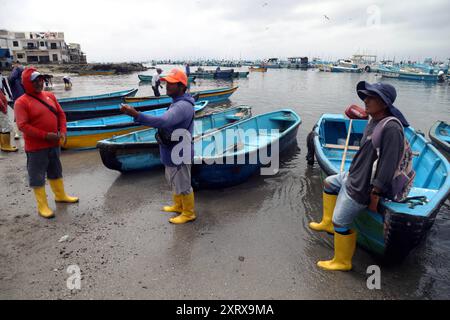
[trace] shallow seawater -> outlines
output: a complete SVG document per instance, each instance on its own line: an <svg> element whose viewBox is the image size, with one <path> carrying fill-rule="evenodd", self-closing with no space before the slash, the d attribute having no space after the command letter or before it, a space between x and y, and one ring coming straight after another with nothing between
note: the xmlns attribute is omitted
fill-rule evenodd
<svg viewBox="0 0 450 320"><path fill-rule="evenodd" d="M275 176L255 178L226 192L226 199L230 200L229 192L233 192L241 207L248 205L258 212L269 212L277 218L265 217L279 233L295 233L292 237L271 235L280 242L274 245L268 238L263 244L279 251L280 262L291 262L288 251L292 249L297 256L298 270L312 269L312 277L304 276L304 281L320 278L324 281L333 279L329 290L336 292L335 298L339 298L340 282L345 280L346 290L350 290L358 282L359 297L374 297L363 292L360 287L365 278L365 266L377 263L372 257L362 250L358 250L353 261L358 275L346 278L333 274L317 275L320 271L314 270L317 259L331 254L332 238L320 237L312 233L307 226L309 221L320 216L322 192L320 169L316 163L312 168L306 164L306 137L322 113L342 113L346 107L352 104L363 105L355 91L356 84L361 80L390 82L397 90L397 99L395 104L405 115L414 128L422 131L428 138L428 130L436 120L450 120L450 85L446 83L432 84L392 79L381 79L373 73L363 74L326 73L308 70L269 69L267 73L250 72L248 78L231 81L221 80L198 79L191 86L191 90L198 90L235 85L240 87L231 97L229 102L209 107L219 109L242 104L251 106L254 115L282 108L294 109L302 119L297 139L298 145L283 157L279 173ZM446 201L438 214L434 225L425 241L400 265L383 269L383 293L375 298L450 298L450 200ZM71 90L65 91L60 75L55 75L53 91L58 98L98 94L133 88L140 88L136 96L152 95L151 84L139 83L137 72L129 75L72 77L73 85ZM258 230L268 232L271 226L256 226ZM258 219L252 215L240 220L244 225L248 219ZM261 197L256 205L254 197L256 192ZM211 196L214 192L206 191L204 197ZM173 66L161 66L166 72ZM144 74L153 74L155 70L147 70ZM295 239L296 243L288 243L287 239ZM343 297L355 297L346 293ZM237 240L229 240L237 245ZM313 296L320 297L316 292Z"/></svg>

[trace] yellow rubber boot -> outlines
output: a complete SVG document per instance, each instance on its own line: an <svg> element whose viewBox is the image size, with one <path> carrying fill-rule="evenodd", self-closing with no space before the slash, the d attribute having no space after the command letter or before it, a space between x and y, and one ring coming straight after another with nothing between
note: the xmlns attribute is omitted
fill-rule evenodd
<svg viewBox="0 0 450 320"><path fill-rule="evenodd" d="M182 195L173 194L173 199L174 205L172 206L165 206L163 207L163 211L168 212L173 212L182 213L183 208L182 205Z"/></svg>
<svg viewBox="0 0 450 320"><path fill-rule="evenodd" d="M194 194L192 191L190 194L186 195L181 195L182 197L182 208L183 206L182 212L179 216L169 219L170 222L176 224L183 224L187 222L192 221L196 219L196 216L194 210Z"/></svg>
<svg viewBox="0 0 450 320"><path fill-rule="evenodd" d="M39 215L45 218L52 218L54 217L54 213L52 211L48 206L47 197L45 189L45 185L44 187L33 188L36 199Z"/></svg>
<svg viewBox="0 0 450 320"><path fill-rule="evenodd" d="M51 188L55 195L55 201L58 202L71 203L75 203L79 201L79 197L73 197L69 196L65 193L63 180L64 179L61 178L57 179L49 179L49 181Z"/></svg>
<svg viewBox="0 0 450 320"><path fill-rule="evenodd" d="M352 258L355 251L357 235L355 231L351 231L351 234L347 235L344 235L337 233L334 234L334 248L335 254L332 260L324 261L320 261L316 264L322 269L332 271L347 271L352 269Z"/></svg>
<svg viewBox="0 0 450 320"><path fill-rule="evenodd" d="M316 231L325 231L331 234L333 234L334 233L334 229L332 221L333 212L336 204L337 196L338 195L329 194L325 192L323 192L323 215L322 220L320 223L312 222L309 224L310 228Z"/></svg>
<svg viewBox="0 0 450 320"><path fill-rule="evenodd" d="M7 152L14 152L18 151L17 147L13 146L11 146L10 141L10 133L1 133L1 138L0 136L1 144L1 150Z"/></svg>

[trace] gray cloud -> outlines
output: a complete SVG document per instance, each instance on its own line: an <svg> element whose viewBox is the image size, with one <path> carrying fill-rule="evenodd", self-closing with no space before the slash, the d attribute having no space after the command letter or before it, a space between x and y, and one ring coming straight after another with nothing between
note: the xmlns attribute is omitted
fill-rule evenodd
<svg viewBox="0 0 450 320"><path fill-rule="evenodd" d="M79 42L87 53L90 60L102 61L147 60L153 58L265 58L269 56L316 55L333 58L348 57L357 51L389 56L423 58L427 56L446 58L450 55L448 12L450 12L450 0L408 1L366 0L361 1L343 0L339 1L287 0L270 1L262 0L171 1L159 0L148 1L140 0L129 0L125 2L118 0L100 0L96 1L82 0L80 4L67 9L62 6L59 0L34 1L24 0L3 1L0 16L0 28L15 30L51 30L64 31L68 42ZM375 5L379 13L379 25L368 24L375 15L367 10Z"/></svg>

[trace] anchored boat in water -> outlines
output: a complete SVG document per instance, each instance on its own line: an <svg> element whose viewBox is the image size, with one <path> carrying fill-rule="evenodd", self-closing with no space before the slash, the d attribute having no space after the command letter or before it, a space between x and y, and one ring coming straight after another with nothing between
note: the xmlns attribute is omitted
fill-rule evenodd
<svg viewBox="0 0 450 320"><path fill-rule="evenodd" d="M411 127L406 127L404 131L414 153L413 165L416 175L413 186L409 194L410 199L403 203L394 202L386 199L380 200L378 212L373 212L366 209L354 220L354 227L357 231L359 244L370 251L389 260L402 260L424 238L432 225L439 209L450 194L450 164L436 149ZM314 128L314 152L318 162L325 176L336 174L339 172L345 146L337 143L346 139L350 121L339 114L323 114ZM349 146L345 163L345 170L349 169L353 157L359 148L359 144L368 120L353 120L352 130L350 135Z"/></svg>
<svg viewBox="0 0 450 320"><path fill-rule="evenodd" d="M228 99L238 88L238 86L233 87L225 87L221 88L189 92L193 96L198 96L198 101L207 101L210 103L215 103L222 102ZM124 99L126 103L146 101L158 99L165 99L163 98L172 99L166 95L158 97L151 96L137 97L128 97Z"/></svg>
<svg viewBox="0 0 450 320"><path fill-rule="evenodd" d="M68 121L75 121L117 115L121 114L120 109L120 103L115 103L117 104L94 106L90 105L85 106L65 107L64 110ZM164 108L168 107L172 102L172 98L166 95L156 97L145 97L125 98L124 100L138 111L142 112L152 110ZM237 90L237 86L233 88L225 88L199 91L197 92L191 92L191 95L199 102L206 101L213 103L222 102L232 95Z"/></svg>
<svg viewBox="0 0 450 320"><path fill-rule="evenodd" d="M156 128L151 128L112 138L100 141L97 144L103 163L109 169L125 172L144 170L150 170L161 166L159 146L155 138ZM251 108L247 106L240 106L220 112L206 115L196 118L194 122L194 130L193 137L196 141L203 135L225 127L238 121L246 119L251 116Z"/></svg>
<svg viewBox="0 0 450 320"><path fill-rule="evenodd" d="M151 82L153 78L153 76L151 75L145 75L139 74L138 77L140 81L147 82ZM188 83L189 83L195 80L196 77L194 76L189 76L188 79ZM160 76L163 77L165 76Z"/></svg>
<svg viewBox="0 0 450 320"><path fill-rule="evenodd" d="M440 150L444 152L445 156L450 156L450 124L444 121L438 121L434 123L434 125L430 128L429 132L429 136L435 146Z"/></svg>
<svg viewBox="0 0 450 320"><path fill-rule="evenodd" d="M114 116L91 119L69 122L67 124L67 142L61 147L65 149L90 149L95 148L98 141L112 137L116 135L121 135L146 128L139 124L135 123L133 117L126 115L118 115ZM156 116L162 115L166 111L166 107L162 109L152 110L143 113L146 114ZM201 111L207 106L208 101L195 103L195 112L197 113Z"/></svg>
<svg viewBox="0 0 450 320"><path fill-rule="evenodd" d="M70 107L71 108L85 107L94 106L117 104L121 103L125 97L133 97L137 93L138 89L131 89L127 90L104 94L87 96L75 97L57 99L64 111Z"/></svg>
<svg viewBox="0 0 450 320"><path fill-rule="evenodd" d="M203 136L200 140L195 143L195 151L194 164L192 168L192 185L196 188L221 188L236 185L243 182L256 173L264 166L268 166L271 158L278 157L296 143L296 138L301 119L295 112L289 109L280 110L258 115L231 125L225 128Z"/></svg>

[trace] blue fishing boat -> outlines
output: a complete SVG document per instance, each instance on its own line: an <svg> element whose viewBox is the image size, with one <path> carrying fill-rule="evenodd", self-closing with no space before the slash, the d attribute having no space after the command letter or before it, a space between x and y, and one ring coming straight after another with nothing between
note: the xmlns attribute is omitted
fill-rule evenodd
<svg viewBox="0 0 450 320"><path fill-rule="evenodd" d="M76 149L78 150L95 148L98 141L110 138L117 135L121 135L146 128L143 126L135 123L133 117L123 114L114 116L69 122L67 124L67 141L62 147L65 149ZM163 114L167 108L145 111L144 114L159 116ZM195 112L198 113L204 109L209 102L205 101L203 102L197 102L195 106Z"/></svg>
<svg viewBox="0 0 450 320"><path fill-rule="evenodd" d="M71 108L79 107L94 106L116 104L123 102L123 98L128 97L133 97L137 93L138 89L131 89L129 90L121 91L104 94L78 97L65 98L57 99L63 110L70 107Z"/></svg>
<svg viewBox="0 0 450 320"><path fill-rule="evenodd" d="M103 163L109 169L125 172L145 170L150 170L161 166L159 146L155 138L156 129L146 129L100 141L97 144ZM225 127L238 121L251 117L251 108L247 106L240 106L220 112L206 115L196 118L194 122L194 130L193 139L198 140L200 136Z"/></svg>
<svg viewBox="0 0 450 320"><path fill-rule="evenodd" d="M234 72L233 77L236 78L244 78L248 77L249 73L248 71L246 72Z"/></svg>
<svg viewBox="0 0 450 320"><path fill-rule="evenodd" d="M118 115L120 114L120 104L93 106L84 106L67 107L63 109L66 115L67 121L73 121ZM141 112L163 108L167 108L172 102L172 98L166 95L158 97L135 97L125 98L125 102L137 110ZM197 102L207 101L210 103L214 103L221 102L227 99L236 91L238 87L234 87L232 88L223 88L199 91L197 92L191 92L192 96L196 99Z"/></svg>
<svg viewBox="0 0 450 320"><path fill-rule="evenodd" d="M145 82L151 82L153 77L152 75L145 75L139 74L138 77L140 81ZM189 76L188 79L188 83L189 83L195 80L195 76ZM160 76L163 77L165 76Z"/></svg>
<svg viewBox="0 0 450 320"><path fill-rule="evenodd" d="M409 195L409 199L403 203L395 202L385 199L380 200L378 212L373 212L367 209L360 213L354 223L353 228L357 231L359 245L376 254L388 260L395 261L403 259L426 235L433 223L439 209L450 194L450 164L436 149L411 127L406 127L404 131L414 153L413 166L416 173L415 181ZM345 142L350 121L340 114L323 114L313 130L314 134L314 153L325 177L339 172L345 146L338 142ZM349 169L352 159L356 153L368 120L353 120L345 166L345 170Z"/></svg>
<svg viewBox="0 0 450 320"><path fill-rule="evenodd" d="M225 128L203 136L194 146L194 164L192 168L192 184L194 188L221 188L236 185L243 182L269 164L265 157L277 157L296 144L296 138L301 119L295 112L289 109L280 110L258 115L231 125ZM277 146L279 153L271 154L277 151Z"/></svg>
<svg viewBox="0 0 450 320"><path fill-rule="evenodd" d="M434 145L440 150L443 151L445 156L450 156L450 124L444 121L438 121L434 123L434 125L430 128L429 132L429 136Z"/></svg>
<svg viewBox="0 0 450 320"><path fill-rule="evenodd" d="M238 89L238 85L233 87L227 87L198 91L193 91L189 93L193 96L198 96L198 101L207 101L210 103L217 103L225 101ZM128 103L135 102L139 102L152 100L157 99L171 98L165 95L166 96L154 97L149 96L143 97L132 97L123 99Z"/></svg>
<svg viewBox="0 0 450 320"><path fill-rule="evenodd" d="M378 72L382 77L399 79L404 80L424 81L431 82L437 82L439 79L439 75L432 73L426 73L419 69L415 69L411 68L407 69L396 66L385 67L380 65L378 68Z"/></svg>

